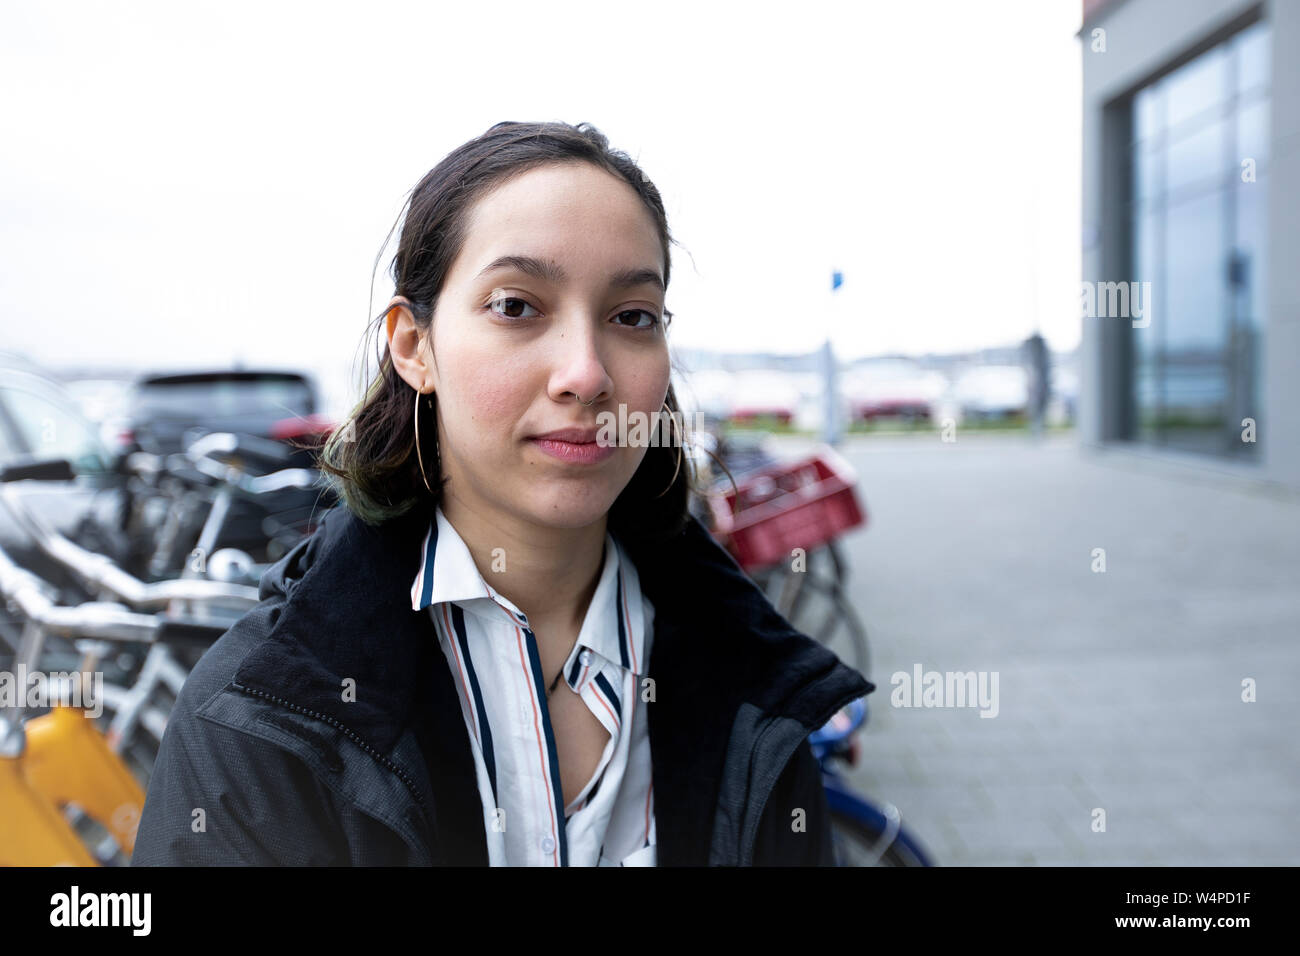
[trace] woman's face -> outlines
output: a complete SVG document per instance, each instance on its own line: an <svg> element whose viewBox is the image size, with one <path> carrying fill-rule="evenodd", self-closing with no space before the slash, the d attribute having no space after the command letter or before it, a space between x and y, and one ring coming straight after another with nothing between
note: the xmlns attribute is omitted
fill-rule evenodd
<svg viewBox="0 0 1300 956"><path fill-rule="evenodd" d="M666 396L671 378L664 327L663 251L653 219L633 189L610 174L586 163L571 162L522 173L481 198L468 213L466 241L450 270L432 321L432 361L424 344L420 372L435 392L443 473L450 478L445 491L457 506L552 527L580 528L602 519L635 472L648 449L621 441L598 460L576 456L572 445L537 443L536 437L565 428L598 429L600 413L642 414L652 423Z"/></svg>

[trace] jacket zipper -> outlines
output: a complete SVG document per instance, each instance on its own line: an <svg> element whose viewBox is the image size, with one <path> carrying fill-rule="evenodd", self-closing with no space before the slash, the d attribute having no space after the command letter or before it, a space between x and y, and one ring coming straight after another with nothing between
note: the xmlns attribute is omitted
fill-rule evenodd
<svg viewBox="0 0 1300 956"><path fill-rule="evenodd" d="M427 803L414 782L406 772L385 755L379 752L351 729L331 716L304 708L276 695L232 681L231 686L237 690L248 695L262 698L295 712L323 722L342 732L354 743L384 767L394 773L409 790L420 808L422 819L428 829L432 832L432 826L429 820Z"/></svg>

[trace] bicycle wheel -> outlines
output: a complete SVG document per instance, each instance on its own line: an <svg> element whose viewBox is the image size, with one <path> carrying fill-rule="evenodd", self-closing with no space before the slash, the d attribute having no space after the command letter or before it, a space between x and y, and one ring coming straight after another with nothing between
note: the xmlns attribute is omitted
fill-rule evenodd
<svg viewBox="0 0 1300 956"><path fill-rule="evenodd" d="M781 615L793 623L803 602L803 595L808 578L807 572L794 572L788 564L781 563L753 571L750 576L764 593L768 600Z"/></svg>
<svg viewBox="0 0 1300 956"><path fill-rule="evenodd" d="M872 827L866 821L839 811L831 812L832 824L832 843L835 855L835 866L923 866L927 865L896 832L892 837ZM888 844L882 847L881 843L887 840Z"/></svg>
<svg viewBox="0 0 1300 956"><path fill-rule="evenodd" d="M797 629L823 644L844 662L864 675L869 675L870 665L869 643L866 629L843 587L845 572L843 560L833 542L825 547L807 553L805 571L795 571L787 564L779 564L755 573L753 577L775 608Z"/></svg>
<svg viewBox="0 0 1300 956"><path fill-rule="evenodd" d="M837 588L827 596L830 605L826 610L819 625L812 626L809 633L846 663L865 676L870 675L870 652L866 629L852 604L842 590Z"/></svg>

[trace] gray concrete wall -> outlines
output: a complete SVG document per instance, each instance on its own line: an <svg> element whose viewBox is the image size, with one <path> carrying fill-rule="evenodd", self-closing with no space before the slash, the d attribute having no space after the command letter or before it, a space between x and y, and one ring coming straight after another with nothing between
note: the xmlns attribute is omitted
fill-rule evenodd
<svg viewBox="0 0 1300 956"><path fill-rule="evenodd" d="M1300 55L1300 4L1288 1L1271 3L1266 11L1274 30L1271 125L1272 170L1269 186L1269 319L1265 334L1264 391L1268 420L1264 448L1266 467L1271 478L1300 488L1300 271L1295 267L1300 258Z"/></svg>
<svg viewBox="0 0 1300 956"><path fill-rule="evenodd" d="M1127 257L1121 182L1126 118L1107 105L1232 32L1258 9L1272 28L1271 135L1271 168L1267 183L1269 266L1261 395L1259 466L1207 461L1205 465L1300 489L1300 271L1293 266L1300 251L1300 58L1284 53L1300 49L1300 3L1241 0L1128 0L1105 6L1080 32L1083 76L1082 218L1084 227L1082 278L1086 281L1125 281L1130 279ZM1127 381L1121 319L1083 318L1081 353L1080 441L1095 447L1124 433L1122 393ZM1093 28L1105 29L1106 52L1092 51Z"/></svg>

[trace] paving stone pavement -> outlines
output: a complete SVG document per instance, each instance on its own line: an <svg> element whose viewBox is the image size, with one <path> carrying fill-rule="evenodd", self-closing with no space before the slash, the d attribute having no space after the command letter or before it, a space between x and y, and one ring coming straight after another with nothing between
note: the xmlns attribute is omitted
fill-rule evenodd
<svg viewBox="0 0 1300 956"><path fill-rule="evenodd" d="M944 865L1294 865L1300 862L1300 743L1296 707L1300 668L1300 497L1139 454L1082 449L1069 434L1035 442L1025 434L960 434L953 444L934 435L848 438L839 450L857 472L871 522L843 539L852 568L851 592L869 630L875 691L854 785L899 807L904 818ZM998 714L984 719L975 708L891 707L892 674L924 670L998 672ZM785 454L804 450L809 443L790 438L775 443ZM1245 679L1255 680L1257 701L1242 701ZM1105 572L1093 571L1096 548L1105 550ZM1105 811L1105 832L1093 830L1097 809Z"/></svg>

